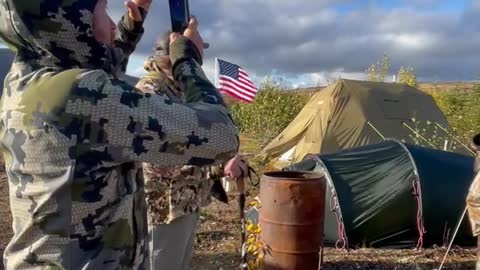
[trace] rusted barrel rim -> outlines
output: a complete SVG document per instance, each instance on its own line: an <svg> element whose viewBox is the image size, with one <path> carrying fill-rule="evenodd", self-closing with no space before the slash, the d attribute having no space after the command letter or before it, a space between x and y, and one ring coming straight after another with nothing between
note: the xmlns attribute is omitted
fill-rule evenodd
<svg viewBox="0 0 480 270"><path fill-rule="evenodd" d="M326 176L322 173L318 172L306 171L269 171L271 172L266 172L261 176L266 180L272 180L303 181L311 181L321 179L325 177Z"/></svg>

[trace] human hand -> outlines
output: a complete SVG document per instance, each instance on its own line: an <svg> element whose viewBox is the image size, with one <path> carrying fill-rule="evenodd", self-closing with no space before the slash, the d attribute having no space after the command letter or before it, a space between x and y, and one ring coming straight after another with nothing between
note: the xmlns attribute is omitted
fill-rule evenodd
<svg viewBox="0 0 480 270"><path fill-rule="evenodd" d="M247 175L248 173L248 166L245 162L241 160L240 156L235 156L234 158L228 161L224 169L224 173L227 178L233 180L240 179Z"/></svg>
<svg viewBox="0 0 480 270"><path fill-rule="evenodd" d="M153 0L126 0L124 4L128 11L129 16L133 21L137 22L141 22L143 19L139 9L139 7L143 8L147 12L149 8L152 1Z"/></svg>
<svg viewBox="0 0 480 270"><path fill-rule="evenodd" d="M143 8L144 9L146 10L144 11L148 11L148 10L152 2L152 0L129 0L132 2L136 5Z"/></svg>
<svg viewBox="0 0 480 270"><path fill-rule="evenodd" d="M183 36L184 36L192 41L198 50L202 58L203 58L203 54L204 46L203 40L198 31L198 22L197 20L193 15L190 19L189 24L185 30L183 34ZM176 38L182 34L174 32L170 34L170 45L174 42Z"/></svg>

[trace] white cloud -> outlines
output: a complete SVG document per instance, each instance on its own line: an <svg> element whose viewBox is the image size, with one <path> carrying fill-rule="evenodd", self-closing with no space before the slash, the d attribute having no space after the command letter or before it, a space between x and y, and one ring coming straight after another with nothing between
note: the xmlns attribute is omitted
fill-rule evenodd
<svg viewBox="0 0 480 270"><path fill-rule="evenodd" d="M398 33L394 34L385 34L379 38L382 39L403 50L420 50L432 48L439 41L435 34L431 33Z"/></svg>
<svg viewBox="0 0 480 270"><path fill-rule="evenodd" d="M338 79L343 79L362 80L366 79L366 77L365 73L355 72L346 72L342 69L339 69L334 71L328 72L320 72L312 73L308 74L310 78L310 83L307 84L309 85L322 86L327 85L332 82Z"/></svg>

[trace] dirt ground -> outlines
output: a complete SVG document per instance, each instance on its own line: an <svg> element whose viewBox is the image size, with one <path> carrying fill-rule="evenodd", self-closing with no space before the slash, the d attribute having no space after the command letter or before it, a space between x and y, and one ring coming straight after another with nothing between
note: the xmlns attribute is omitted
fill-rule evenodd
<svg viewBox="0 0 480 270"><path fill-rule="evenodd" d="M230 196L230 204L228 205L214 201L211 205L202 211L195 246L195 252L191 270L221 270L239 269L240 257L240 232L239 213L235 197ZM421 252L410 250L362 249L347 252L326 248L324 252L324 264L322 268L326 270L337 269L380 269L384 270L395 269L434 269L438 267L445 253L445 248L428 249ZM0 249L3 250L11 236L11 217L8 202L8 186L2 163L0 163ZM468 249L454 248L448 257L447 262L442 269L474 269L476 249ZM256 195L254 190L249 197ZM0 269L3 269L1 263Z"/></svg>
<svg viewBox="0 0 480 270"><path fill-rule="evenodd" d="M231 204L227 205L215 202L202 212L202 218L197 238L194 258L192 264L192 270L220 270L239 269L240 257L240 227L236 205L235 198L231 198ZM446 248L438 247L420 251L410 250L364 249L345 251L336 250L332 248L325 248L323 258L324 263L322 269L328 270L341 269L349 270L358 269L398 270L402 269L431 270L438 268L446 252ZM461 270L475 269L475 258L477 250L473 248L465 249L453 246L442 269L456 269Z"/></svg>

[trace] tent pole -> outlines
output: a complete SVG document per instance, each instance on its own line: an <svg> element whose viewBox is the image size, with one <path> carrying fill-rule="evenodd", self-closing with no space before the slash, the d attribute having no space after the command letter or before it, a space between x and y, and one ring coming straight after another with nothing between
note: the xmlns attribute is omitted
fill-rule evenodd
<svg viewBox="0 0 480 270"><path fill-rule="evenodd" d="M426 139L420 134L412 128L407 124L404 122L402 122L404 126L405 126L409 129L415 134L429 144L435 149L439 149L436 146Z"/></svg>
<svg viewBox="0 0 480 270"><path fill-rule="evenodd" d="M447 256L450 250L457 233L462 222L464 218L467 211L467 207L465 207L464 211L458 223L455 231L450 242L446 252L442 261L441 264L437 270L441 270L445 262Z"/></svg>
<svg viewBox="0 0 480 270"><path fill-rule="evenodd" d="M370 121L367 121L367 124L381 137L384 141L385 139L385 137L377 130L379 129L376 129Z"/></svg>
<svg viewBox="0 0 480 270"><path fill-rule="evenodd" d="M438 122L433 121L437 127L441 128L447 135L451 137L458 143L468 150L468 151L474 155L475 155L475 152L473 151L463 143L454 136L449 133L444 127L437 123Z"/></svg>

